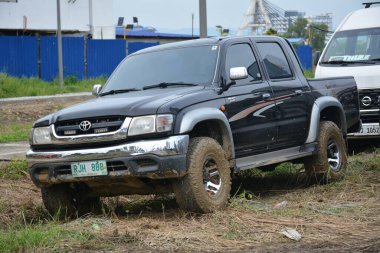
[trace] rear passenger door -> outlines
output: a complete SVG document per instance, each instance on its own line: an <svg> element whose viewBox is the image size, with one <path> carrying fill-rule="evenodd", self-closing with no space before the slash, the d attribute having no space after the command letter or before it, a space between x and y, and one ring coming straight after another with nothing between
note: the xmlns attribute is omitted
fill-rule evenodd
<svg viewBox="0 0 380 253"><path fill-rule="evenodd" d="M229 69L235 67L247 67L248 78L236 81L236 84L231 85L228 90L224 91L226 99L226 113L229 120L233 136L235 146L236 156L239 157L250 155L266 151L274 140L276 132L276 126L273 118L275 109L275 104L271 101L273 94L269 84L262 77L261 71L256 57L253 52L252 45L248 39L246 43L241 42L237 43L232 42L227 47L224 55L225 59L225 65L222 71L225 80L224 83L230 82L229 77Z"/></svg>
<svg viewBox="0 0 380 253"><path fill-rule="evenodd" d="M276 103L276 121L277 129L276 148L280 148L290 147L298 145L302 145L305 141L308 133L310 112L311 105L308 103L313 100L309 98L309 87L300 80L295 73L292 63L283 46L280 42L273 41L267 42L259 42L256 44L264 66L268 75L269 83L273 90Z"/></svg>

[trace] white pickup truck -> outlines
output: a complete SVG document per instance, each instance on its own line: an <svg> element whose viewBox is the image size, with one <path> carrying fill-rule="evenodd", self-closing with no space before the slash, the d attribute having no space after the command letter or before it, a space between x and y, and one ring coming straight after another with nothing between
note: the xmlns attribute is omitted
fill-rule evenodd
<svg viewBox="0 0 380 253"><path fill-rule="evenodd" d="M350 138L372 138L376 137L380 138L380 129L379 125L380 117L380 7L370 6L373 4L366 4L365 8L357 10L347 15L335 32L325 48L319 60L315 74L316 78L326 78L342 76L353 76L357 84L359 91L360 107L362 126L361 131L347 136Z"/></svg>

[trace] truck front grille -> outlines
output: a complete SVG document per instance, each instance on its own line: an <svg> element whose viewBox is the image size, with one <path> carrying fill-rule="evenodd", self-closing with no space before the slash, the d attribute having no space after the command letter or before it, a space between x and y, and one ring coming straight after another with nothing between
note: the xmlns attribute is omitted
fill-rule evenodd
<svg viewBox="0 0 380 253"><path fill-rule="evenodd" d="M361 117L362 123L379 123L380 121L380 116L379 111L371 111L369 112L363 112L361 113Z"/></svg>
<svg viewBox="0 0 380 253"><path fill-rule="evenodd" d="M361 90L360 92L359 90L360 109L363 110L375 109L379 109L380 103L380 90Z"/></svg>
<svg viewBox="0 0 380 253"><path fill-rule="evenodd" d="M121 126L125 118L124 116L113 116L109 117L101 117L95 118L79 119L64 121L62 121L55 123L55 131L58 136L74 136L79 135L98 134L112 132L116 131L121 128Z"/></svg>

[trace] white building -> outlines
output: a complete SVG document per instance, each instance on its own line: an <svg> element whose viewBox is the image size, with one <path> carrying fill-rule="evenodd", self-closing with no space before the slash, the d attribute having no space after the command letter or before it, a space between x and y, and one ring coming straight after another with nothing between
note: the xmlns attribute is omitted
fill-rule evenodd
<svg viewBox="0 0 380 253"><path fill-rule="evenodd" d="M63 34L91 34L93 39L115 39L115 27L113 13L113 0L61 0L61 25ZM7 32L15 31L24 32L43 32L47 33L56 31L57 27L57 0L0 0L0 31Z"/></svg>

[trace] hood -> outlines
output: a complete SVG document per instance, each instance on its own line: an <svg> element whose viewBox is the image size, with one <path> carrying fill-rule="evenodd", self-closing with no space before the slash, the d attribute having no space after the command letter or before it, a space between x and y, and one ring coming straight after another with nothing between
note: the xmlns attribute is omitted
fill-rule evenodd
<svg viewBox="0 0 380 253"><path fill-rule="evenodd" d="M36 121L35 126L47 125L47 123L52 124L58 121L106 116L135 116L156 114L158 109L164 104L181 97L187 94L202 90L205 86L187 87L178 87L158 88L140 91L133 91L126 93L117 94L100 97L63 109Z"/></svg>
<svg viewBox="0 0 380 253"><path fill-rule="evenodd" d="M380 64L375 65L357 66L348 66L346 67L342 66L336 67L328 66L330 67L322 66L318 66L316 70L315 77L318 78L343 77L341 76L353 76L357 84L359 90L362 89L380 89Z"/></svg>

